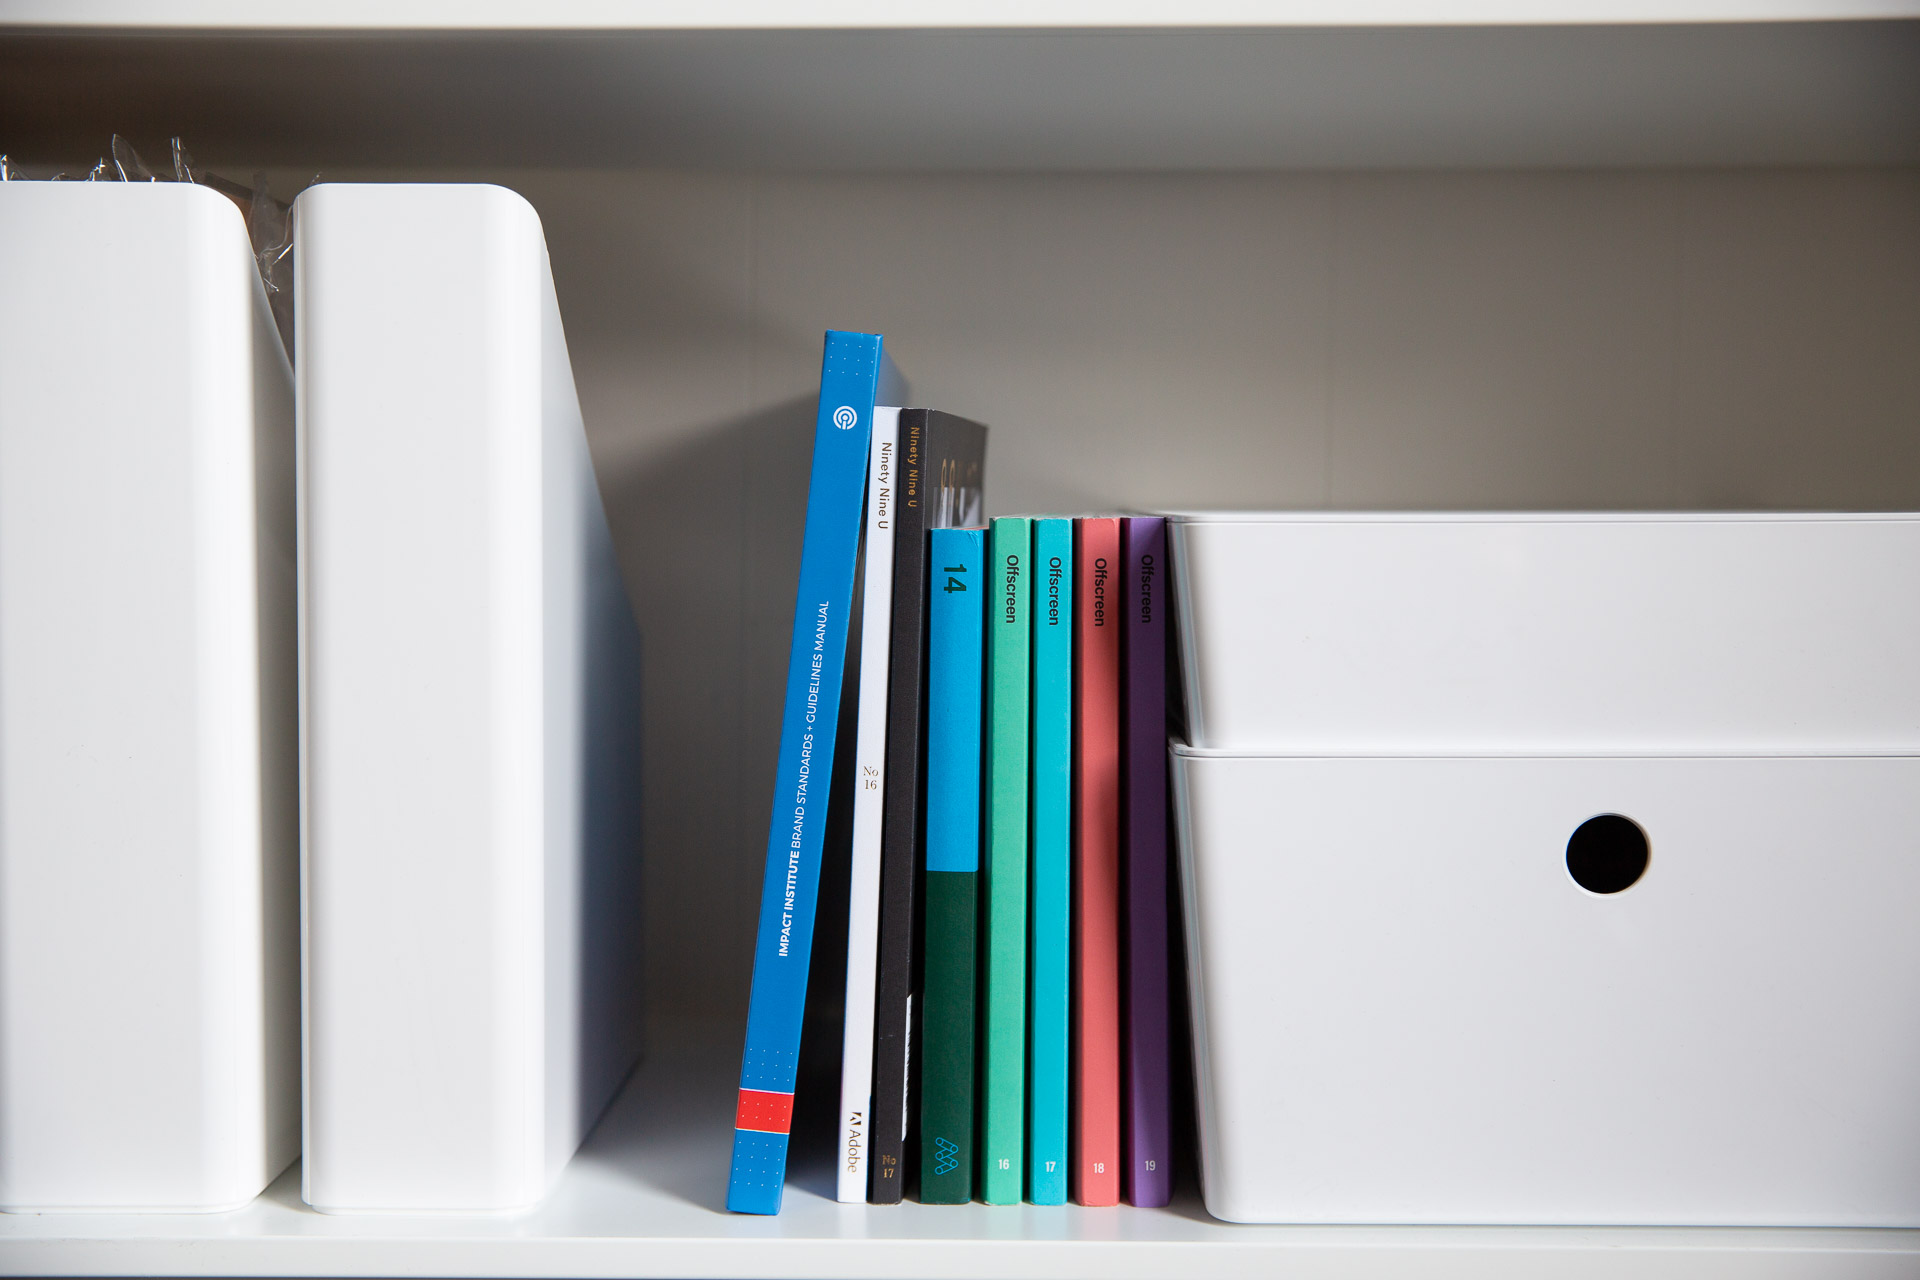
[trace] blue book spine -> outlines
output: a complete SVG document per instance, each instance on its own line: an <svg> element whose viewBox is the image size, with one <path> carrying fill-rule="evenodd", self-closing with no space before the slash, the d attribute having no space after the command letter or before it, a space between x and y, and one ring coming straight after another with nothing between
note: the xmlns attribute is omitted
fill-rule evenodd
<svg viewBox="0 0 1920 1280"><path fill-rule="evenodd" d="M780 1210L842 683L874 408L884 358L879 335L829 331L826 337L775 787L742 1065L727 1204L735 1212L774 1214Z"/></svg>
<svg viewBox="0 0 1920 1280"><path fill-rule="evenodd" d="M984 565L987 560L986 530L928 530L927 535L927 871L978 871L981 840L981 756L987 659Z"/></svg>
<svg viewBox="0 0 1920 1280"><path fill-rule="evenodd" d="M936 529L929 531L928 702L926 825L926 867L927 871L977 873L980 867L983 718L985 531L976 529Z"/></svg>
<svg viewBox="0 0 1920 1280"><path fill-rule="evenodd" d="M1070 839L1072 731L1072 520L1048 518L1034 522L1031 761L1031 891L1030 1070L1028 1197L1035 1204L1064 1205L1067 1195L1069 1089Z"/></svg>
<svg viewBox="0 0 1920 1280"><path fill-rule="evenodd" d="M935 529L930 533L928 636L924 947L921 1026L921 1202L966 1203L973 1196L978 899L978 873L981 864L985 536L980 530Z"/></svg>

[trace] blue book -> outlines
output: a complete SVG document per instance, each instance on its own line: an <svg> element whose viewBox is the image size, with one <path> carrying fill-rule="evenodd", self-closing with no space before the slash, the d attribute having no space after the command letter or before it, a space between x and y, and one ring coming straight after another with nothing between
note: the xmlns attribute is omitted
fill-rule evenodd
<svg viewBox="0 0 1920 1280"><path fill-rule="evenodd" d="M923 981L920 1020L921 1202L966 1203L973 1197L978 898L982 827L983 670L985 614L985 536L981 530L935 529L929 534L927 728Z"/></svg>
<svg viewBox="0 0 1920 1280"><path fill-rule="evenodd" d="M1069 1088L1070 840L1072 731L1072 520L1048 517L1033 524L1031 771L1031 956L1029 1023L1028 1199L1035 1204L1064 1205L1067 1194Z"/></svg>
<svg viewBox="0 0 1920 1280"><path fill-rule="evenodd" d="M883 385L891 402L904 399L877 335L830 331L826 335L773 805L741 1074L727 1205L735 1212L774 1214L780 1209L803 1017L861 523L874 405Z"/></svg>

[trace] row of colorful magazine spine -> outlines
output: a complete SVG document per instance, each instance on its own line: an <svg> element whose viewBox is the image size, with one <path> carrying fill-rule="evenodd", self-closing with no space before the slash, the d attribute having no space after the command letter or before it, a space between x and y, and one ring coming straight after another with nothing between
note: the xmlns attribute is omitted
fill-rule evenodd
<svg viewBox="0 0 1920 1280"><path fill-rule="evenodd" d="M986 427L934 410L884 407L900 391L877 335L828 333L727 1203L738 1212L777 1213L782 1199L816 910L823 858L848 857L846 984L842 1033L837 1196L842 1200L1015 1203L1166 1204L1172 1173L1166 718L1165 530L1159 517L1007 517L982 525ZM829 789L837 749L854 754L843 788ZM829 812L850 848L828 847Z"/></svg>
<svg viewBox="0 0 1920 1280"><path fill-rule="evenodd" d="M986 530L935 530L929 536L925 903L918 1082L919 1198L926 1203L1058 1203L1164 1205L1171 1189L1171 1137L1164 563L1165 525L1159 517L1000 518ZM845 1121L859 1099L842 1096Z"/></svg>

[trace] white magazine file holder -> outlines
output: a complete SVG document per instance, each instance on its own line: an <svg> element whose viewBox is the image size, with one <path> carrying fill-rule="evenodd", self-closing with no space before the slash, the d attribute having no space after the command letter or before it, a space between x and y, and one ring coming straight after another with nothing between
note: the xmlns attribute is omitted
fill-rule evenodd
<svg viewBox="0 0 1920 1280"><path fill-rule="evenodd" d="M1172 751L1206 1204L1235 1222L1920 1226L1920 691L1920 518L1907 515L1322 515L1179 516L1171 526L1189 737ZM1607 814L1638 824L1648 856L1630 888L1598 893L1576 882L1569 848L1583 823Z"/></svg>
<svg viewBox="0 0 1920 1280"><path fill-rule="evenodd" d="M310 188L295 204L301 547L306 1086L304 1198L326 1211L510 1211L541 1199L641 1052L639 641L590 460L540 223L522 197L490 185L340 185Z"/></svg>
<svg viewBox="0 0 1920 1280"><path fill-rule="evenodd" d="M189 183L0 183L0 1209L208 1212L247 1203L298 1156L297 827L292 380L238 210L226 197Z"/></svg>

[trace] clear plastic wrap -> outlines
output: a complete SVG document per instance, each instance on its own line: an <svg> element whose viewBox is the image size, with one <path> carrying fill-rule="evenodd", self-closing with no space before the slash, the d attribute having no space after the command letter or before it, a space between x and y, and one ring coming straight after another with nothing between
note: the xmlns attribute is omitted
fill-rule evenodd
<svg viewBox="0 0 1920 1280"><path fill-rule="evenodd" d="M207 187L231 199L243 215L256 265L289 360L293 353L293 274L290 205L272 197L265 174L255 171L249 184L244 185L199 168L178 135L169 139L171 177L152 171L129 140L117 133L110 136L109 156L97 159L86 172L85 181L157 182L162 181L191 182ZM6 154L0 154L0 181L29 180L29 175ZM70 180L67 171L56 171L43 179L50 181Z"/></svg>
<svg viewBox="0 0 1920 1280"><path fill-rule="evenodd" d="M255 173L248 217L249 236L256 263L275 321L291 359L293 348L293 273L290 207L271 197L266 175Z"/></svg>
<svg viewBox="0 0 1920 1280"><path fill-rule="evenodd" d="M117 133L112 135L110 148L114 166L121 180L129 182L138 181L152 182L158 180L142 161L131 144Z"/></svg>

